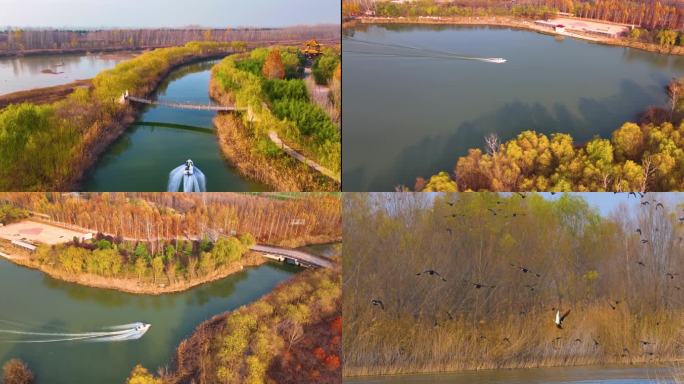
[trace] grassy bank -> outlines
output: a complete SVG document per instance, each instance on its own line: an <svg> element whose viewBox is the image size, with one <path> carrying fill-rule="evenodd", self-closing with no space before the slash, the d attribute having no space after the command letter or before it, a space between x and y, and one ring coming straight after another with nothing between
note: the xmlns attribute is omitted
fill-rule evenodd
<svg viewBox="0 0 684 384"><path fill-rule="evenodd" d="M679 273L683 267L679 202L662 193L629 199L627 194L607 196L627 201L610 212L599 212L578 195L565 195L552 199L534 194L461 193L457 194L348 194L345 203L343 231L345 241L343 290L355 293L344 297L344 372L345 376L552 366L653 363L684 360L682 325L684 294ZM553 321L557 312L568 313L560 330ZM440 275L429 275L426 270L434 270Z"/></svg>
<svg viewBox="0 0 684 384"><path fill-rule="evenodd" d="M304 81L300 78L303 70L302 60L294 49L286 48L256 49L248 55L226 58L212 70L211 96L222 103L234 104L249 111L239 119L218 117L219 135L235 140L220 140L224 155L241 171L260 177L262 182L283 186L290 190L339 190L339 185L289 157L268 138L270 130L276 133L299 152L334 172L339 173L341 151L340 130L320 107L311 102ZM264 75L267 54L277 56L275 67L277 71L273 78Z"/></svg>
<svg viewBox="0 0 684 384"><path fill-rule="evenodd" d="M164 384L193 382L198 384L222 382L239 383L315 383L333 384L342 382L340 361L342 323L341 316L341 305L340 270L311 270L303 272L291 280L276 287L272 292L253 303L231 312L218 315L198 326L194 333L180 344L176 352L173 370L155 378L145 369L139 366L134 369L128 381L129 384L145 382Z"/></svg>
<svg viewBox="0 0 684 384"><path fill-rule="evenodd" d="M4 154L0 159L0 190L75 190L89 168L93 166L100 155L135 119L136 111L133 106L118 103L119 98L127 89L132 95L143 96L150 95L167 74L176 67L195 61L211 57L222 56L235 51L235 47L244 45L225 43L190 43L185 46L159 49L145 53L133 59L119 63L115 68L98 74L92 81L92 87L78 89L59 102L39 106L28 103L10 106L0 111L0 152Z"/></svg>
<svg viewBox="0 0 684 384"><path fill-rule="evenodd" d="M91 85L91 80L78 80L74 82L62 85L34 89L26 91L20 91L2 95L0 95L0 110L12 104L30 103L31 104L38 105L52 103L63 99L78 89L83 88L89 88Z"/></svg>

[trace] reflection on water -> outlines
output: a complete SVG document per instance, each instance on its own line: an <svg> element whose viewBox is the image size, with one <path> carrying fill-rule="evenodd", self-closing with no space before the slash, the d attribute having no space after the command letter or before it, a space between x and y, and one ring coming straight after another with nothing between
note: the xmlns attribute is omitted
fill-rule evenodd
<svg viewBox="0 0 684 384"><path fill-rule="evenodd" d="M664 87L672 77L684 75L684 59L624 48L599 45L573 39L557 40L550 36L524 31L501 28L443 26L393 26L367 26L345 31L343 113L345 132L343 136L343 175L346 191L392 191L397 184L413 185L416 177L432 175L440 170L452 171L458 156L466 155L468 148L483 147L486 134L497 133L501 139L508 139L529 128L544 133L564 132L572 134L578 143L599 135L607 137L625 121L632 120L649 105L664 105L666 97ZM482 57L501 57L509 60L504 65L426 57L397 57L363 54L369 47L357 41L369 41L453 52L463 55ZM375 45L374 50L382 55L384 48Z"/></svg>
<svg viewBox="0 0 684 384"><path fill-rule="evenodd" d="M567 367L496 370L464 373L433 375L407 375L363 378L345 379L343 383L356 384L491 384L584 384L591 383L614 384L628 383L633 384L660 383L675 383L676 370L671 367L635 367L625 366L623 367Z"/></svg>
<svg viewBox="0 0 684 384"><path fill-rule="evenodd" d="M17 91L52 86L69 83L77 80L91 78L106 69L112 68L122 60L132 57L132 54L100 55L70 54L72 55L52 55L0 58L0 95ZM57 74L43 73L44 70L51 70Z"/></svg>
<svg viewBox="0 0 684 384"><path fill-rule="evenodd" d="M83 186L84 191L166 191L169 178L169 172L190 158L206 176L206 186L208 191L262 191L268 189L265 185L245 180L233 169L228 166L219 149L212 120L216 112L211 111L174 109L162 106L148 106L140 116L137 123L126 131L107 151L99 161ZM212 103L208 93L211 68L217 61L209 61L185 66L171 73L160 86L157 93L158 98L172 101L205 104Z"/></svg>
<svg viewBox="0 0 684 384"><path fill-rule="evenodd" d="M0 258L0 327L35 332L75 333L100 329L104 327L137 322L151 323L151 329L140 340L114 343L83 343L73 342L38 344L16 344L0 337L0 364L15 356L26 361L41 382L60 384L83 383L122 383L136 363L141 363L153 371L170 361L177 344L184 338L188 337L199 323L215 315L254 301L297 272L299 268L273 263L268 263L192 289L185 292L157 296L135 295L114 291L86 287L54 280L37 271L18 267Z"/></svg>

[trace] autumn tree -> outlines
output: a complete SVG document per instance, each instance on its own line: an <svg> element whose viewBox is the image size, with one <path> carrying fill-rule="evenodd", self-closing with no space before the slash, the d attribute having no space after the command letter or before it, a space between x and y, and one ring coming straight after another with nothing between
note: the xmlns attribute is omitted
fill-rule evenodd
<svg viewBox="0 0 684 384"><path fill-rule="evenodd" d="M274 48L269 51L262 68L262 73L266 79L283 79L285 76L285 68L282 59L281 54L279 50Z"/></svg>
<svg viewBox="0 0 684 384"><path fill-rule="evenodd" d="M22 361L18 359L12 359L3 365L3 371L2 384L32 384L34 381L34 376L26 364Z"/></svg>

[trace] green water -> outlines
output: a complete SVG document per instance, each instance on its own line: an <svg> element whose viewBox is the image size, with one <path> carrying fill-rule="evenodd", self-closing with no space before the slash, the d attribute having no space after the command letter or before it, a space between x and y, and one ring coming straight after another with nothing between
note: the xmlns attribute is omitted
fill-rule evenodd
<svg viewBox="0 0 684 384"><path fill-rule="evenodd" d="M141 339L122 342L60 342L40 344L21 344L7 341L18 337L4 334L0 335L0 365L11 358L20 358L26 362L38 377L39 383L62 384L87 383L122 384L136 363L141 363L152 371L171 363L175 349L181 340L189 336L197 325L212 316L252 302L295 274L299 268L271 262L230 276L221 280L194 288L186 292L156 296L135 295L65 283L48 277L40 272L16 266L0 258L0 319L0 328L36 332L76 333L98 331L103 327L139 322L151 323L151 328Z"/></svg>
<svg viewBox="0 0 684 384"><path fill-rule="evenodd" d="M677 370L670 367L659 366L645 367L617 366L587 366L585 367L566 367L492 370L451 374L423 375L409 375L344 379L344 383L353 384L489 384L607 384L655 384L676 383L674 377Z"/></svg>
<svg viewBox="0 0 684 384"><path fill-rule="evenodd" d="M87 177L82 189L86 191L166 191L170 171L184 163L188 159L192 159L194 163L206 176L207 191L263 191L269 188L264 185L243 179L222 157L212 122L216 112L210 111L188 110L174 109L162 106L151 106L144 109L135 125L127 130L107 151ZM208 93L210 69L216 62L207 62L185 66L174 71L158 89L157 97L164 100L202 104L211 103Z"/></svg>
<svg viewBox="0 0 684 384"><path fill-rule="evenodd" d="M466 154L468 148L484 147L484 136L496 132L502 140L509 139L527 128L546 133L569 132L579 144L596 135L607 137L624 122L632 120L650 105L664 105L666 101L664 87L672 77L684 75L684 57L671 57L627 48L606 46L573 39L559 40L553 37L532 32L499 28L444 26L367 26L345 31L343 39L343 159L344 191L392 191L397 184L413 185L417 176L429 176L441 170L452 171L458 157ZM465 56L506 58L508 62L504 64L437 58L423 52L422 57L403 57L386 55L397 52L390 47L370 46L358 40L447 51Z"/></svg>

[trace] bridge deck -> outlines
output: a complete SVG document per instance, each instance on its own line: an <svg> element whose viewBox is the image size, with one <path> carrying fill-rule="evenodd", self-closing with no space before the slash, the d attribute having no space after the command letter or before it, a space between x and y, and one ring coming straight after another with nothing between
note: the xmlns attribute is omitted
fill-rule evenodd
<svg viewBox="0 0 684 384"><path fill-rule="evenodd" d="M255 245L250 249L253 251L264 253L279 255L315 266L325 268L333 268L333 262L326 258L301 251L293 249L262 245Z"/></svg>
<svg viewBox="0 0 684 384"><path fill-rule="evenodd" d="M174 102L155 100L150 100L142 98L131 96L127 96L125 100L151 105L156 105L179 109L203 110L214 111L234 111L245 110L234 106L227 106L206 104L206 105L187 103Z"/></svg>

